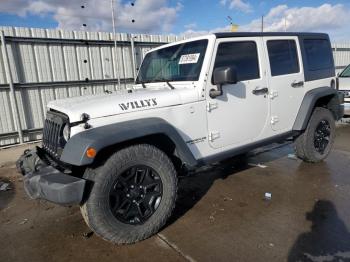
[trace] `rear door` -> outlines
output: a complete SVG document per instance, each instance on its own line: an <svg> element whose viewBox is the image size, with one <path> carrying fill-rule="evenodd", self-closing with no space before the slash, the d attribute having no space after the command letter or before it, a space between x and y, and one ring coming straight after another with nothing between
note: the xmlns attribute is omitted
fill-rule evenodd
<svg viewBox="0 0 350 262"><path fill-rule="evenodd" d="M289 36L291 37L264 37L264 43L269 65L268 75L269 83L269 91L271 117L270 122L273 130L279 133L291 130L301 104L305 93L303 67L298 37Z"/></svg>

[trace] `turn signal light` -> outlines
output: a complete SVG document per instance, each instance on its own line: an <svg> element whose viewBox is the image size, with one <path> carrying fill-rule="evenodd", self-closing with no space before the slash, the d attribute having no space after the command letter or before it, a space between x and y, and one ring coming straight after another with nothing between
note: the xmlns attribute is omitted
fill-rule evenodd
<svg viewBox="0 0 350 262"><path fill-rule="evenodd" d="M88 148L86 152L86 156L89 158L94 158L95 157L97 152L96 151L94 148Z"/></svg>

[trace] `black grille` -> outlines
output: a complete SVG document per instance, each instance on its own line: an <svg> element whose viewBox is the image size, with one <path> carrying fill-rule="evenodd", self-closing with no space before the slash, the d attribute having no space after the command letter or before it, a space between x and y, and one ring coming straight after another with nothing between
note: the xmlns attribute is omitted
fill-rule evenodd
<svg viewBox="0 0 350 262"><path fill-rule="evenodd" d="M68 123L67 118L66 116L58 113L51 112L47 112L47 117L45 121L43 132L43 148L49 153L53 156L58 157L61 155L63 146L64 146L62 142L62 132L65 123Z"/></svg>

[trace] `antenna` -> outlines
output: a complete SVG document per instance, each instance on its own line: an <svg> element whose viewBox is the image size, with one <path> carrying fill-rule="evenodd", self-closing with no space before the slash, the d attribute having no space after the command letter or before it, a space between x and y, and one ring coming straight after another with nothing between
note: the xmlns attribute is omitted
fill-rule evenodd
<svg viewBox="0 0 350 262"><path fill-rule="evenodd" d="M264 32L264 15L262 15L261 20L261 32Z"/></svg>
<svg viewBox="0 0 350 262"><path fill-rule="evenodd" d="M231 16L227 16L227 20L229 21L230 25L230 31L233 32L237 32L239 26L237 24L233 24L233 20Z"/></svg>

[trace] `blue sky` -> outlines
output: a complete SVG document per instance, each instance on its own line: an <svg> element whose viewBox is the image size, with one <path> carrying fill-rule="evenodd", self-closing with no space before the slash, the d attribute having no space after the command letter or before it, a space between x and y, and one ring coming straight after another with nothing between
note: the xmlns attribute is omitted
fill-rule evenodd
<svg viewBox="0 0 350 262"><path fill-rule="evenodd" d="M291 8L294 7L302 7L306 6L313 7L318 7L326 3L333 5L341 4L350 9L350 0L331 0L327 1L313 0L286 0L282 1L274 0L259 1L257 0L245 1L252 6L252 12L243 12L238 9L230 9L220 3L220 1L207 1L205 0L189 1L184 0L183 3L184 7L182 11L180 12L176 27L174 29L175 32L181 32L186 24L197 23L197 30L205 30L222 27L227 23L226 16L231 16L235 23L240 24L247 24L254 19L255 19L267 14L274 7L280 5L286 5Z"/></svg>
<svg viewBox="0 0 350 262"><path fill-rule="evenodd" d="M215 31L228 30L228 16L232 17L234 23L240 25L239 30L250 31L255 31L259 29L260 18L263 14L266 18L266 30L271 31L285 30L290 31L325 31L338 40L350 39L350 0L330 0L326 1L316 0L267 0L263 1L251 0L140 0L131 1L116 0L117 19L118 31L135 33L184 34L200 34ZM70 30L105 31L111 31L110 14L110 0L1 0L0 9L0 25L13 26L47 28L60 28ZM83 28L83 24L88 25Z"/></svg>

